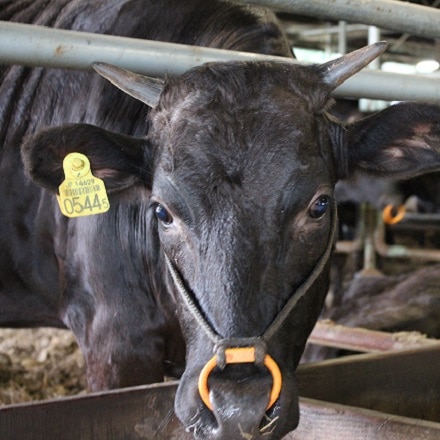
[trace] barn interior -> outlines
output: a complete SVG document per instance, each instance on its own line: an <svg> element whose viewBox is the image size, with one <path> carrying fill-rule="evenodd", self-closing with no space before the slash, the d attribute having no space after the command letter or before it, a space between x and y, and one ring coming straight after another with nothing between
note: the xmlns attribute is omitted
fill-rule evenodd
<svg viewBox="0 0 440 440"><path fill-rule="evenodd" d="M356 179L339 184L339 236L332 265L332 282L321 321L312 335L303 359L304 368L301 372L305 398L336 402L334 411L347 414L336 405L361 406L383 412L395 411L399 416L411 418L412 430L417 425L429 432L427 439L440 435L440 409L438 405L440 385L440 353L439 349L440 323L440 173L432 173L412 181L397 182L377 179ZM332 113L339 119L353 121L401 101L410 100L440 102L440 0L324 1L241 0L246 3L267 6L277 14L288 36L297 60L302 63L320 63L378 41L387 40L388 50L368 68L378 73L373 84L368 76L354 85L355 91L336 93ZM67 330L51 329L0 329L0 406L8 407L19 403L73 396L87 396L84 361L73 337ZM340 359L346 356L377 356L379 360L374 368L371 359L365 358L370 372L379 376L381 367L385 373L380 382L370 381L378 390L382 388L400 363L408 376L418 368L418 358L430 366L427 376L431 375L432 381L414 380L415 385L406 393L402 387L389 389L386 403L379 403L376 395L347 396L330 387L324 387L324 381L331 382L347 365ZM318 411L309 401L304 400L304 414L327 416L325 407L320 406ZM397 400L414 398L420 406L398 407L391 400L397 396ZM403 350L402 359L380 362L395 349ZM379 432L367 438L364 430L357 433L352 439L381 439ZM392 440L404 439L409 431L402 430L389 435ZM310 386L318 374L322 374L321 388ZM314 439L330 439L323 428ZM302 430L288 439L308 438ZM347 374L354 386L359 376ZM170 435L176 432L175 422L170 422ZM168 397L176 391L166 389L163 395ZM146 429L145 439L152 433L142 425L138 430ZM366 374L360 365L357 375ZM379 422L389 423L390 417ZM427 396L427 403L420 403Z"/></svg>

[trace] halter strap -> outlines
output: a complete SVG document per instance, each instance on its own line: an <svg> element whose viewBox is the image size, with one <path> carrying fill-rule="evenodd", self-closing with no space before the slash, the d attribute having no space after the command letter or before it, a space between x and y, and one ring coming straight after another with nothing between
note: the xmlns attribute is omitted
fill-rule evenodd
<svg viewBox="0 0 440 440"><path fill-rule="evenodd" d="M332 216L330 234L330 238L324 252L321 256L313 270L308 277L303 283L289 299L274 320L265 331L262 336L263 339L267 341L273 336L282 325L301 298L303 297L312 286L316 280L321 274L329 260L332 252L337 228L337 216L336 209L337 209L335 200L333 198L332 207Z"/></svg>
<svg viewBox="0 0 440 440"><path fill-rule="evenodd" d="M256 340L268 341L277 332L301 298L305 295L322 272L330 257L333 247L333 243L336 235L337 223L336 203L333 198L331 213L332 217L328 244L313 270L307 278L290 298L272 322L267 328L262 335L252 338L224 338L215 331L204 315L202 311L184 285L180 275L166 253L164 253L167 266L177 289L186 306L198 324L203 330L208 338L212 341L215 347L221 347L222 351L227 346L231 347L230 341L239 344L234 346L244 346L252 343Z"/></svg>

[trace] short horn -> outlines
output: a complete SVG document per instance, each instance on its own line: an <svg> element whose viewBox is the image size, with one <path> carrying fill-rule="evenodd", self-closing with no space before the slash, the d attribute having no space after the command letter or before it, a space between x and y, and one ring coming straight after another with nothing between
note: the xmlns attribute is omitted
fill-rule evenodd
<svg viewBox="0 0 440 440"><path fill-rule="evenodd" d="M358 72L379 56L386 50L389 43L382 41L364 47L336 59L320 65L320 69L323 73L324 82L329 85L332 90L342 84L346 80Z"/></svg>
<svg viewBox="0 0 440 440"><path fill-rule="evenodd" d="M159 99L164 87L164 81L160 79L148 77L131 72L125 69L108 64L99 62L91 64L94 70L124 92L153 108L157 106Z"/></svg>

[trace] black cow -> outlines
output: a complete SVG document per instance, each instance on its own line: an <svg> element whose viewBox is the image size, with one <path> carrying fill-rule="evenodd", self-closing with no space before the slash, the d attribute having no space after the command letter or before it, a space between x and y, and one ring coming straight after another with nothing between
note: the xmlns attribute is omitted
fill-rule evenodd
<svg viewBox="0 0 440 440"><path fill-rule="evenodd" d="M0 176L3 188L0 195L0 325L20 327L33 326L66 326L73 330L85 355L89 385L92 390L134 385L162 380L165 373L176 377L183 369L185 348L171 300L164 293L164 281L155 275L158 264L157 237L144 231L150 221L148 206L122 203L107 216L106 243L103 236L98 240L84 222L68 221L60 216L52 195L30 182L23 172L19 148L23 138L41 128L73 122L87 122L124 134L142 136L147 132L147 107L116 89L96 74L58 70L36 69L14 66L0 69L0 129L1 155ZM280 26L271 12L260 8L232 4L225 1L183 0L107 0L98 2L63 0L10 0L0 4L0 19L76 30L217 47L291 57L292 53ZM114 157L124 170L123 162L130 157L142 165L143 155L136 141L126 141L120 158ZM122 194L125 187L138 180L131 177L128 167L125 184L119 181L113 190ZM134 223L140 227L137 231L127 226ZM48 156L47 166L53 167Z"/></svg>
<svg viewBox="0 0 440 440"><path fill-rule="evenodd" d="M208 64L162 83L99 63L95 69L124 90L137 90L134 97L154 107L143 126L147 137L136 138L87 124L72 124L40 131L21 146L26 173L46 189L38 190L22 176L15 149L7 145L3 160L11 180L2 195L15 229L2 239L2 252L13 250L24 261L8 256L21 276L7 278L8 287L15 287L14 295L23 294L26 276L37 276L34 288L47 303L46 311L63 310L66 324L74 330L86 355L89 370L98 374L104 360L108 372L133 374L150 362L150 381L161 377L165 358L178 363L179 344L170 349L168 343L178 340L177 314L187 347L185 368L174 404L179 417L198 439L281 438L298 424L298 397L294 374L307 338L321 310L328 286L329 258L337 222L333 192L336 181L355 171L405 178L440 168L440 106L406 103L350 125L340 123L326 114L332 90L385 50L381 43L320 66L296 66L284 63L240 62ZM72 151L88 155L94 175L105 180L112 208L105 214L71 220L60 216L55 197L63 178L62 159ZM203 402L197 384L201 371L212 364L212 356L219 366L202 385L211 390ZM247 364L225 365L235 347L252 349ZM278 378L274 364L281 370L282 387L273 404L268 404ZM120 358L133 361L130 369L121 367ZM91 89L96 102L102 89ZM37 323L43 322L44 311L39 313ZM262 364L270 366L272 376ZM115 110L124 117L119 105Z"/></svg>
<svg viewBox="0 0 440 440"><path fill-rule="evenodd" d="M335 181L355 170L405 178L440 167L439 140L440 107L432 105L403 104L351 125L343 125L328 117L325 111L331 90L383 50L380 44L322 66L307 67L264 63L223 63L206 65L166 82L158 93L156 79L149 91L148 79L102 64L96 69L124 90L132 89L132 81L144 83L145 93L134 94L141 101L154 103L155 109L150 114L147 138L137 140L88 125L71 125L40 132L23 145L23 156L28 174L55 195L63 178L61 163L66 154L75 150L87 154L95 174L103 178L112 194L109 214L66 222L76 232L74 253L69 257L81 263L69 273L77 298L96 297L105 276L111 278L110 286L117 286L118 278L130 275L129 267L148 251L155 269L129 281L162 283L167 261L172 277L166 278L170 296L178 305L178 314L187 344L187 362L176 400L176 412L186 426L194 431L197 438L238 438L240 432L256 438L268 431L277 439L296 426L298 417L294 372L308 335L320 311L328 286L328 256L336 223L333 195ZM271 382L269 374L258 364L227 366L223 372L212 373L209 383L212 412L201 400L195 383L215 348L221 362L222 348L254 343L263 354L267 351L281 368L284 385L275 404L267 410ZM129 245L130 263L120 256L122 249L114 244L122 242ZM84 260L91 259L92 275L84 266ZM45 202L53 208L54 195Z"/></svg>

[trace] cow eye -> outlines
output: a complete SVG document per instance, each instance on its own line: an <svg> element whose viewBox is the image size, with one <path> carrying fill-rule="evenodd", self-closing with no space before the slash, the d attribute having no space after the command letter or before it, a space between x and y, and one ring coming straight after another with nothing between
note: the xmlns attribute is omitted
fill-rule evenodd
<svg viewBox="0 0 440 440"><path fill-rule="evenodd" d="M324 216L324 215L327 211L329 206L329 196L324 195L315 200L309 210L309 216L314 219L318 219Z"/></svg>
<svg viewBox="0 0 440 440"><path fill-rule="evenodd" d="M173 218L172 217L169 213L161 204L157 204L155 208L155 214L158 220L164 224L165 226L169 225L173 222Z"/></svg>

